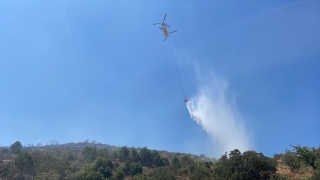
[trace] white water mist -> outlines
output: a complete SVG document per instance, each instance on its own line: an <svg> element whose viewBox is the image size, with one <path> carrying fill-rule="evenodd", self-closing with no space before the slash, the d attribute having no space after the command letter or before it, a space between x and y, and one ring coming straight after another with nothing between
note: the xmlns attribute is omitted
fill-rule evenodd
<svg viewBox="0 0 320 180"><path fill-rule="evenodd" d="M187 103L187 107L192 118L195 121L209 134L214 141L214 146L212 149L212 153L218 155L231 150L238 149L242 152L250 149L250 142L242 119L236 108L235 104L232 103L231 98L227 94L228 85L226 81L221 78L215 76L211 76L207 82L202 84L198 90L198 92L193 98L189 99L189 102Z"/></svg>

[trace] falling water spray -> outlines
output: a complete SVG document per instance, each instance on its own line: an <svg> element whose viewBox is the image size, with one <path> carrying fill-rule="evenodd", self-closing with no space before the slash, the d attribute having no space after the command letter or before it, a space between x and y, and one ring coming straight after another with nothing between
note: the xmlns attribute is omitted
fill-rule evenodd
<svg viewBox="0 0 320 180"><path fill-rule="evenodd" d="M238 149L243 152L250 148L250 143L244 124L244 122L237 110L235 104L232 104L232 99L227 95L228 83L223 79L212 75L206 83L202 83L196 95L189 99L189 100L186 104L192 119L198 123L211 137L215 141L213 150L213 154L219 154L236 149Z"/></svg>

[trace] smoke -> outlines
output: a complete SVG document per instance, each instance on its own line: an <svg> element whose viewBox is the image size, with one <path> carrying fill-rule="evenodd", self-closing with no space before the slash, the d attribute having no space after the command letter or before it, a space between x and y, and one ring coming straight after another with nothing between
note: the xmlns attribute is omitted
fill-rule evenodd
<svg viewBox="0 0 320 180"><path fill-rule="evenodd" d="M235 149L238 149L243 152L250 148L250 142L242 119L240 115L237 110L236 106L233 100L228 93L228 86L227 82L223 79L210 74L210 78L204 83L201 83L200 87L196 95L189 100L187 107L192 118L195 121L209 134L214 142L213 154L223 154L224 152L231 151Z"/></svg>

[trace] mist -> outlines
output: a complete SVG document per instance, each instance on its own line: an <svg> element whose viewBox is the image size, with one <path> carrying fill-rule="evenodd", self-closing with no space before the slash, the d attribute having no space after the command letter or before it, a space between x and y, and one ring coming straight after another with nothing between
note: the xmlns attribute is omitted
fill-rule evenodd
<svg viewBox="0 0 320 180"><path fill-rule="evenodd" d="M250 142L249 137L247 131L245 127L244 121L238 111L236 106L235 99L228 90L228 83L222 78L218 77L214 75L210 75L205 81L201 82L198 89L196 94L192 97L191 97L186 105L190 114L192 119L204 130L210 135L213 143L212 150L209 150L216 156L221 155L225 152L235 150L233 149L238 149L242 152L250 149Z"/></svg>

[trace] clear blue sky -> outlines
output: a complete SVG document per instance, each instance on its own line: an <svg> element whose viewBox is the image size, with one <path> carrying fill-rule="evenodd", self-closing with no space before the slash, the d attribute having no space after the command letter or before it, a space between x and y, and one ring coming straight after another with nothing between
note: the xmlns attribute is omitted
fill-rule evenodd
<svg viewBox="0 0 320 180"><path fill-rule="evenodd" d="M167 13L166 23L170 25L170 30L178 30L169 39L187 97L196 96L204 82L210 81L212 74L227 83L226 96L243 121L246 131L250 138L250 148L269 156L290 149L290 144L319 147L320 141L320 1L109 1L15 1L1 0L0 5L0 146L8 146L18 140L24 145L41 143L46 144L53 140L63 143L83 141L87 139L113 145L142 147L146 146L151 149L198 154L203 153L209 156L217 155L217 145L212 145L212 138L191 118L183 100L183 96L168 44L158 27L151 24L162 21L164 14Z"/></svg>

